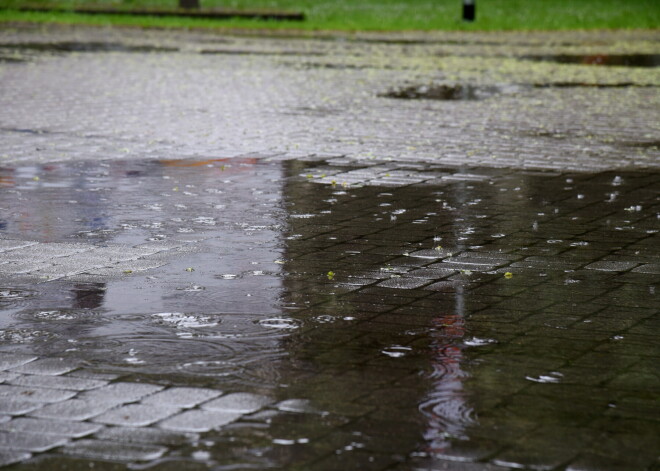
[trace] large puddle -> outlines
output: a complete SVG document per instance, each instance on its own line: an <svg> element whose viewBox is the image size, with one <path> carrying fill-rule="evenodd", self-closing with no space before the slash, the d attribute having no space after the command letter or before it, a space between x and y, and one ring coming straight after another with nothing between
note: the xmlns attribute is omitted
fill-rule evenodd
<svg viewBox="0 0 660 471"><path fill-rule="evenodd" d="M277 349L270 337L277 337L278 330L265 328L259 321L280 313L281 266L275 263L279 257L284 219L281 207L281 169L256 164L253 158L233 161L184 162L177 161L39 166L2 170L0 179L5 187L1 204L6 208L0 226L5 237L39 241L55 249L43 262L58 262L56 250L82 253L81 262L96 260L88 266L75 269L79 274L55 281L34 276L26 282L37 292L28 298L7 299L0 330L23 346L21 333L40 332L48 341L40 345L39 354L80 351L86 362L147 373L187 373L216 376L241 376L235 380L249 382L260 375L261 364L253 364L250 374L244 369L256 359L266 358ZM138 253L126 260L120 256L134 246L150 254L154 268L147 276L138 276L144 263ZM112 273L102 271L107 257L112 264L123 259L123 268ZM5 255L10 264L22 262Z"/></svg>
<svg viewBox="0 0 660 471"><path fill-rule="evenodd" d="M643 172L572 174L376 163L360 166L345 160L268 162L249 159L196 161L86 162L0 169L0 308L0 352L78 361L90 378L256 395L265 399L257 412L166 443L159 453L136 455L106 445L158 440L145 437L172 426L165 418L130 425L128 432L106 420L104 428L22 457L21 469L87 469L90 463L107 470L134 461L159 464L159 469L444 469L456 462L476 462L474 469L488 469L486 463L508 469L602 469L603 464L616 463L623 469L644 469L656 462L658 423L657 287L660 255L657 248L658 174ZM42 417L38 411L2 415L4 431L28 415ZM6 383L25 381L26 369L0 377ZM94 415L59 419L95 425ZM149 410L167 411L167 406L151 401ZM95 441L106 444L103 452L93 451ZM62 255L80 258L68 265Z"/></svg>

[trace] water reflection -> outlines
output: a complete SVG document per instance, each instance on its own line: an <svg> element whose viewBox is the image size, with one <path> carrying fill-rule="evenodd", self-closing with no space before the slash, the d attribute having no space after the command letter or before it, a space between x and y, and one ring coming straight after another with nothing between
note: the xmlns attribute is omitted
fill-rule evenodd
<svg viewBox="0 0 660 471"><path fill-rule="evenodd" d="M72 303L72 309L96 309L102 307L104 301L106 286L104 283L88 283L84 284L75 284L72 289L74 295L74 299Z"/></svg>
<svg viewBox="0 0 660 471"><path fill-rule="evenodd" d="M383 458L383 442L422 466L442 466L442 461L489 461L504 466L549 469L577 459L579 452L631 462L630 451L606 451L597 438L615 429L618 420L610 415L618 396L630 393L643 402L648 393L642 389L622 391L608 386L610 379L626 373L620 353L641 359L643 349L651 346L651 337L635 337L640 350L619 349L627 334L619 332L654 314L638 311L652 301L634 300L634 293L656 293L652 280L630 271L655 253L645 240L656 231L653 210L636 219L629 208L651 204L647 185L658 177L641 174L557 175L486 170L461 172L436 169L436 175L420 176L417 169L365 168L357 170L290 163L289 172L295 180L284 191L291 212L307 216L291 218L287 240L285 296L304 327L285 340L292 360L286 369L292 391L351 421L343 430L360 432L362 451ZM378 187L376 181L384 176L407 182L400 186ZM614 203L607 195L624 180L629 184ZM334 449L336 467L350 442ZM357 409L358 420L347 414L348 404ZM640 461L652 462L653 456L647 452ZM294 384L298 377L306 377L304 385ZM581 440L564 439L579 432ZM603 365L618 365L614 373ZM650 437L643 431L637 438L646 440ZM632 244L638 250L624 250Z"/></svg>
<svg viewBox="0 0 660 471"><path fill-rule="evenodd" d="M279 164L259 164L254 158L195 161L167 160L157 161L83 162L2 168L3 189L0 198L6 221L2 234L7 240L76 245L58 245L64 253L52 253L57 257L72 255L74 262L53 260L44 255L43 265L58 263L77 275L65 280L28 284L34 291L30 299L15 299L5 304L0 327L6 334L5 349L37 350L41 355L67 353L100 368L147 374L170 373L227 378L238 383L271 383L274 376L267 365L254 360L279 357L278 338L286 333L259 322L280 314L279 303L281 292L279 253L281 222L280 208L281 178ZM140 276L141 265L161 267L146 276ZM35 343L29 332L42 332L48 335ZM104 266L120 265L119 277Z"/></svg>
<svg viewBox="0 0 660 471"><path fill-rule="evenodd" d="M434 328L433 341L431 345L431 362L433 370L431 374L432 388L419 406L428 421L428 427L423 436L427 442L426 450L433 455L443 455L452 447L451 439L467 439L466 427L474 423L472 416L472 408L468 401L464 389L463 380L467 377L467 373L462 370L462 364L464 357L461 341L465 335L465 314L463 310L463 288L459 286L454 294L456 301L456 312L446 314L432 321Z"/></svg>
<svg viewBox="0 0 660 471"><path fill-rule="evenodd" d="M262 171L255 168L256 160L251 158L231 160L223 159L188 162L177 160L83 162L0 168L0 185L4 188L0 202L5 209L3 218L6 222L2 230L6 236L52 242L69 241L74 238L97 243L105 241L116 242L139 242L145 239L126 237L128 233L152 229L149 240L159 237L157 229L164 230L175 222L184 222L183 218L167 220L162 211L171 208L186 209L183 200L189 201L194 197L193 205L197 211L203 212L220 204L213 201L220 199L229 200L235 204L239 199L216 196L234 190L233 184L239 184L241 192L255 192L249 185L259 186L254 176ZM203 189L200 195L191 190L198 185ZM244 204L251 204L250 198L246 196ZM268 185L263 191L267 193L272 189ZM227 210L231 215L235 207Z"/></svg>
<svg viewBox="0 0 660 471"><path fill-rule="evenodd" d="M276 469L410 469L414 466L442 467L445 460L486 462L518 468L552 469L588 456L616 459L639 469L656 459L648 450L658 427L639 411L654 411L658 350L652 333L657 320L655 244L658 175L632 172L617 174L558 174L377 164L356 168L319 162L261 163L248 159L236 161L178 161L83 164L4 170L9 191L0 193L0 207L8 207L6 237L81 242L99 249L161 246L166 263L151 271L121 276L83 274L59 281L5 285L0 290L2 350L77 357L94 367L164 384L183 384L262 393L282 403L204 437L204 466L267 466ZM83 231L97 232L97 236L80 238ZM23 197L21 211L12 205Z"/></svg>

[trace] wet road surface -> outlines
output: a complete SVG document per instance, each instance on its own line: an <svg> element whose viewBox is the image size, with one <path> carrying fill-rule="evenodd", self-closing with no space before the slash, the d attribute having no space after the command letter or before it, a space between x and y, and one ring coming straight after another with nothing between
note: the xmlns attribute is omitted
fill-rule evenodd
<svg viewBox="0 0 660 471"><path fill-rule="evenodd" d="M654 470L659 466L658 284L660 277L657 121L652 117L658 71L567 64L554 79L545 69L499 69L488 72L526 78L522 83L483 81L484 70L456 71L482 78L458 84L408 60L436 48L456 47L450 60L465 66L477 49L494 61L510 46L522 56L545 46L528 46L520 37L491 50L476 37L460 43L392 43L389 63L373 55L389 43L225 39L202 54L195 48L209 37L192 35L171 51L173 39L130 43L60 37L58 50L33 46L39 32L18 32L13 39L22 53L0 69L1 100L12 104L1 114L0 221L0 464L8 469L177 469L544 470ZM193 86L171 93L186 73L209 86L207 95L198 96ZM158 82L128 81L156 66L161 74ZM35 86L55 69L61 74L42 88ZM120 63L127 76L103 75ZM637 37L640 55L648 45Z"/></svg>
<svg viewBox="0 0 660 471"><path fill-rule="evenodd" d="M4 399L2 433L13 458L34 454L29 466L44 469L96 460L141 461L184 466L339 469L433 468L445 462L480 461L511 468L553 469L572 462L592 467L615 459L630 469L642 469L655 461L657 397L656 286L660 272L660 255L657 250L658 174L645 172L582 174L384 164L356 167L343 160L267 162L248 160L213 161L84 162L4 169L3 220L3 241L32 240L39 245L3 250L2 273L8 273L23 249L67 243L79 252L43 258L51 266L5 277L0 295ZM132 260L93 265L93 252L120 248L170 247ZM41 275L79 266L56 280Z"/></svg>

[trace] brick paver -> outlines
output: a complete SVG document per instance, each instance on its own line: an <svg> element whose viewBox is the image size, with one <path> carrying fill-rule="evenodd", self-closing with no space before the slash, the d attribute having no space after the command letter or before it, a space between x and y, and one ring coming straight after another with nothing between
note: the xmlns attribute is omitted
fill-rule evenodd
<svg viewBox="0 0 660 471"><path fill-rule="evenodd" d="M658 123L653 112L658 107L658 68L592 67L519 60L532 54L591 54L652 53L656 32L504 33L440 33L394 41L375 42L376 37L357 37L352 41L264 39L215 36L201 33L141 32L85 29L5 30L0 37L3 45L109 41L115 44L174 47L179 53L124 52L40 53L28 47L17 50L31 65L8 63L1 68L0 121L4 162L84 159L91 155L119 158L234 156L248 154L286 158L313 155L345 155L352 159L392 159L411 162L430 161L453 165L590 170L658 166ZM422 85L462 83L504 87L503 93L482 101L405 101L379 96L409 83Z"/></svg>
<svg viewBox="0 0 660 471"><path fill-rule="evenodd" d="M16 27L0 31L0 309L0 466L21 462L25 469L111 462L168 468L439 469L491 471L505 469L654 469L657 465L658 408L657 287L657 188L659 177L658 69L574 65L527 61L528 55L656 53L657 31L630 32L359 34L339 40L238 37L192 32ZM476 87L476 100L400 99L393 96L456 85Z"/></svg>

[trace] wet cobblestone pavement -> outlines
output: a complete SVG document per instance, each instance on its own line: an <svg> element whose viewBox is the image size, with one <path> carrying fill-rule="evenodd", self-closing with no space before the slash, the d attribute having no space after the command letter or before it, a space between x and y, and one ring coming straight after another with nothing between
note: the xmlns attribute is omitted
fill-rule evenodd
<svg viewBox="0 0 660 471"><path fill-rule="evenodd" d="M660 278L659 226L658 75L656 68L550 64L513 59L509 56L605 51L649 54L658 37L651 33L581 33L493 36L358 37L350 41L259 39L190 34L27 29L1 32L0 122L0 465L12 469L169 469L552 470L660 470L660 392L657 285Z"/></svg>

